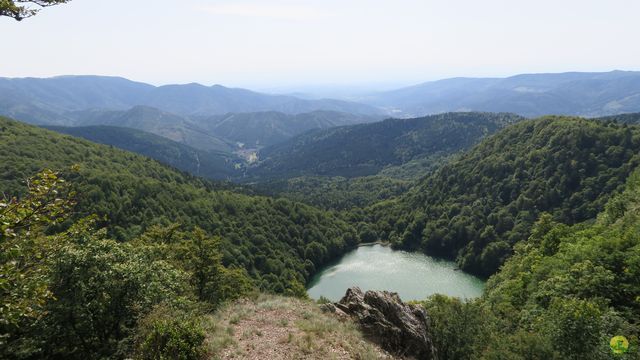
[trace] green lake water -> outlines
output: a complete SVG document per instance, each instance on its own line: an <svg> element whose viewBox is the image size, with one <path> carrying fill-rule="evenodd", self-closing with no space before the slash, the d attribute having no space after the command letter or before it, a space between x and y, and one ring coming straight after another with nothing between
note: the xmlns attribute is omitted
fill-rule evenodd
<svg viewBox="0 0 640 360"><path fill-rule="evenodd" d="M430 257L420 253L393 250L387 246L376 244L361 246L348 253L336 262L326 267L313 278L307 290L310 297L317 300L321 295L333 301L338 301L345 293L349 287L357 286L364 290L385 290L397 292L403 301L414 300L421 300L433 294L437 293L464 298L473 298L481 295L484 288L484 281L476 277L457 270L455 263Z"/></svg>

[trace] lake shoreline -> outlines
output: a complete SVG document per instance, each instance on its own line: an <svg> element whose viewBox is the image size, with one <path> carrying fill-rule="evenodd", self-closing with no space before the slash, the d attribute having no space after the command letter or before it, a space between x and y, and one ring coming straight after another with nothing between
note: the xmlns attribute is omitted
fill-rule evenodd
<svg viewBox="0 0 640 360"><path fill-rule="evenodd" d="M358 244L356 248L334 262L322 268L311 280L307 287L307 292L311 298L316 299L323 296L333 301L340 300L347 288L357 286L364 290L386 290L399 293L404 300L422 300L436 293L463 298L475 298L481 296L484 290L485 280L459 270L455 262L441 259L418 252L411 252L393 249L388 242L375 242Z"/></svg>

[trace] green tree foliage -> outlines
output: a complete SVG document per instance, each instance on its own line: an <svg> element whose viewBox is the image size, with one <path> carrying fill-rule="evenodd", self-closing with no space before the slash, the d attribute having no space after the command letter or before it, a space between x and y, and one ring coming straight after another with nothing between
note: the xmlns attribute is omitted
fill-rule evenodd
<svg viewBox="0 0 640 360"><path fill-rule="evenodd" d="M139 248L145 248L159 258L165 259L175 266L190 274L190 282L198 299L203 302L209 303L215 307L226 301L235 299L255 291L255 284L243 268L226 268L222 263L221 239L217 237L210 237L201 229L196 227L193 231L182 231L180 224L174 224L167 227L153 226L139 238L132 240L132 245Z"/></svg>
<svg viewBox="0 0 640 360"><path fill-rule="evenodd" d="M46 126L50 130L86 139L97 143L114 146L121 149L147 156L160 162L197 176L213 179L226 179L240 175L239 167L242 163L241 159L228 152L212 149L202 150L169 139L164 137L140 130L125 127L107 126L62 127L58 126Z"/></svg>
<svg viewBox="0 0 640 360"><path fill-rule="evenodd" d="M631 125L572 118L548 117L521 122L505 129L423 180L400 199L385 201L374 206L372 222L376 224L379 237L394 239L397 245L412 249L420 249L428 253L456 259L463 270L487 276L493 274L510 254L514 244L530 235L532 225L542 212L548 212L554 221L571 224L593 218L604 206L611 195L622 189L625 180L633 168L640 164L640 128Z"/></svg>
<svg viewBox="0 0 640 360"><path fill-rule="evenodd" d="M129 243L121 243L105 238L105 231L95 231L81 221L65 233L66 244L52 256L50 268L50 287L55 299L48 302L47 309L48 314L43 321L44 338L46 351L54 356L73 357L78 358L93 354L95 358L108 356L126 348L122 343L133 336L137 321L156 305L165 301L180 301L189 297L188 274L176 268L166 261L153 258L143 249L137 248Z"/></svg>
<svg viewBox="0 0 640 360"><path fill-rule="evenodd" d="M153 310L140 324L136 337L136 343L135 358L143 360L161 360L165 359L198 360L205 358L206 350L203 344L205 337L205 330L197 319L190 313L166 306L160 305Z"/></svg>
<svg viewBox="0 0 640 360"><path fill-rule="evenodd" d="M515 253L489 281L483 298L463 303L456 300L436 296L424 302L433 320L434 338L439 350L453 359L636 359L640 354L640 236L640 169L629 177L625 191L612 197L595 221L569 226L553 222L548 214L543 214L534 226L530 237L516 246ZM630 340L629 352L623 355L614 355L609 348L609 340L619 334Z"/></svg>
<svg viewBox="0 0 640 360"><path fill-rule="evenodd" d="M64 180L58 177L58 174L49 170L45 170L37 176L27 181L28 192L23 199L10 198L0 202L0 275L0 299L0 344L8 331L17 326L26 318L39 318L42 314L42 306L51 295L47 285L45 267L41 264L51 253L57 244L57 238L45 235L46 226L63 220L65 211L72 205Z"/></svg>
<svg viewBox="0 0 640 360"><path fill-rule="evenodd" d="M273 196L281 196L295 201L304 202L324 209L341 210L349 210L353 208L361 208L401 194L410 188L411 182L384 176L373 176L353 178L335 177L307 176L288 179L276 180L255 184L257 191Z"/></svg>
<svg viewBox="0 0 640 360"><path fill-rule="evenodd" d="M438 351L438 355L443 359L456 360L469 359L473 359L475 348L482 345L483 337L486 333L483 327L486 323L487 312L475 303L466 303L459 299L440 295L435 295L420 303L426 308L431 320L431 334L434 344Z"/></svg>
<svg viewBox="0 0 640 360"><path fill-rule="evenodd" d="M263 149L259 155L261 161L254 167L249 169L248 175L260 178L280 178L318 175L352 177L375 175L386 167L400 165L419 159L427 159L426 163L420 166L429 168L429 162L438 161L443 157L469 148L488 135L507 125L523 119L515 115L505 114L471 113L450 113L412 119L390 119L376 123L337 127L328 129L307 132L286 142Z"/></svg>
<svg viewBox="0 0 640 360"><path fill-rule="evenodd" d="M211 182L176 171L144 157L5 119L0 119L0 189L9 194L25 195L26 187L19 181L46 167L63 168L79 163L80 171L66 174L76 195L78 205L71 221L93 214L98 215L98 227L105 227L110 238L121 241L133 240L155 225L167 226L174 223L181 223L187 232L199 226L210 236L219 237L223 265L229 268L243 268L253 278L260 289L284 293L305 284L316 269L358 243L356 230L336 214L284 199L275 199L232 191L228 185ZM320 244L325 250L319 257L305 258L305 251L310 243Z"/></svg>
<svg viewBox="0 0 640 360"><path fill-rule="evenodd" d="M195 319L205 310L214 308L225 302L248 294L255 287L244 269L223 267L219 238L208 236L203 230L181 231L178 225L163 227L155 226L140 237L127 242L119 242L108 238L106 229L96 230L96 216L79 219L64 231L56 232L55 223L64 218L72 203L63 189L68 184L48 169L29 181L30 193L23 198L3 205L2 216L3 236L2 269L2 312L0 358L123 358L131 354L135 338L141 340L147 354L164 354L162 358L182 357L191 358L202 353L203 334ZM178 317L161 319L150 314L154 308L170 309ZM45 235L45 230L54 234Z"/></svg>
<svg viewBox="0 0 640 360"><path fill-rule="evenodd" d="M69 2L71 0L0 0L0 16L6 16L11 17L18 21L20 21L26 18L36 15L40 10L42 8L56 5Z"/></svg>

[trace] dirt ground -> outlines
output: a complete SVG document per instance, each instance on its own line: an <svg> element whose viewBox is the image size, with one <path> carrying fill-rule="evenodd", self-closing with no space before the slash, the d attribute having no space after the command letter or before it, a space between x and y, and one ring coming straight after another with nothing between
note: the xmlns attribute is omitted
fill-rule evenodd
<svg viewBox="0 0 640 360"><path fill-rule="evenodd" d="M332 315L322 313L315 303L291 298L271 296L262 296L255 300L242 300L221 310L209 319L210 328L207 340L210 350L210 359L320 359L324 360L337 359L396 359L375 345L365 340L352 322L348 320L341 321Z"/></svg>

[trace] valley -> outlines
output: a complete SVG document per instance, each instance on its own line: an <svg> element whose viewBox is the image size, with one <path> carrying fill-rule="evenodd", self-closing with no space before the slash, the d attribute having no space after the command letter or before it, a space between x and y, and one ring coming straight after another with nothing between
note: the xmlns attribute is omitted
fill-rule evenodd
<svg viewBox="0 0 640 360"><path fill-rule="evenodd" d="M52 256L46 267L54 300L44 293L21 294L16 309L36 309L45 319L41 328L25 328L34 318L23 311L6 326L8 354L15 355L23 348L74 357L74 347L110 357L121 345L133 349L136 336L150 336L147 323L130 320L141 316L151 323L191 327L179 331L208 331L207 351L228 357L230 349L246 356L247 336L224 335L210 326L277 331L273 322L256 323L241 312L258 312L273 301L298 324L308 320L287 310L315 312L313 302L339 301L348 289L389 290L427 311L434 323L429 340L450 359L465 359L496 349L493 335L519 339L526 330L534 333L530 346L561 354L544 331L549 328L561 329L575 319L558 317L563 308L578 312L597 332L572 352L582 354L614 331L636 334L637 297L640 293L636 280L637 214L637 169L640 164L640 127L638 114L621 114L592 119L552 115L531 119L511 113L457 112L402 119L385 118L378 113L360 114L322 110L300 113L270 111L217 114L175 114L141 104L123 110L83 109L63 102L54 120L0 118L0 184L6 203L0 211L8 232L18 234L3 244L38 250L36 257ZM370 348L365 342L353 348L332 338L332 344L342 351L390 356L390 348ZM124 268L133 269L130 288L101 276L120 273ZM280 327L300 338L310 336L307 329L280 323ZM308 299L304 304L285 298L264 299L265 293ZM72 325L85 327L80 333L69 326L69 312L83 314ZM289 346L297 352L315 347L292 339ZM617 254L615 258L594 256L600 246ZM77 307L96 295L96 311ZM123 293L129 300L115 302L105 293ZM139 285L149 281L160 293L148 293ZM470 340L460 355L450 344ZM226 304L235 304L239 313L224 313ZM195 321L215 310L220 318ZM60 248L36 245L46 241L60 242ZM343 329L354 342L361 341L358 333ZM45 350L33 348L25 339L41 342ZM315 321L333 323L329 318L314 314ZM622 285L617 291L606 285L613 280ZM32 221L22 206L39 215ZM66 293L68 287L85 289L78 293ZM104 308L118 308L116 319ZM61 196L37 191L43 186ZM535 279L522 278L528 272L537 274ZM183 299L180 304L166 305L173 299ZM93 330L91 322L107 327ZM72 278L75 284L59 285Z"/></svg>
<svg viewBox="0 0 640 360"><path fill-rule="evenodd" d="M640 52L639 1L429 1L193 0L150 2L119 0L0 0L0 31L3 41L0 72L0 360L640 360Z"/></svg>
<svg viewBox="0 0 640 360"><path fill-rule="evenodd" d="M74 210L46 230L65 235L68 249L54 251L74 264L66 272L84 271L92 279L99 275L77 261L75 251L87 251L92 263L105 254L127 253L149 259L148 269L160 266L153 261L167 261L170 265L161 276L204 278L194 300L215 305L265 292L324 301L337 301L354 285L366 290L389 290L397 292L402 300L418 302L436 322L431 335L438 348L445 349L460 336L474 341L463 348L468 355L495 345L484 336L522 336L500 332L506 327L499 312L508 311L526 324L530 315L546 326L561 326L557 306L573 309L596 306L587 291L595 291L611 305L597 305L602 314L627 314L613 326L633 334L637 309L631 294L640 294L635 280L637 236L636 194L640 153L640 132L635 115L597 119L552 116L529 120L510 114L454 113L407 120L393 120L310 131L283 143L278 162L295 171L275 168L261 174L262 159L252 166L218 152L208 152L138 130L111 126L53 127L49 130L8 119L0 119L0 183L4 193L18 195L11 203L37 196L22 180L46 167L61 169L56 175L45 175L40 182L60 176L70 181L65 194L73 194ZM546 270L527 269L557 273L560 278L547 279L544 274L526 290L510 288L526 273L518 269L529 266L531 261L543 263ZM594 258L594 252L559 245L575 238L583 247L613 246L610 251L625 252L623 273L614 258ZM607 282L615 278L624 285L617 292L603 285L567 285L562 278L576 276ZM156 317L170 316L189 323L197 311L180 306ZM225 173L238 182L207 180L197 175ZM550 280L564 284L547 294L548 300L538 300ZM603 316L585 315L602 332L607 332ZM52 349L67 354L77 343L67 340ZM53 345L48 334L33 330L27 335ZM353 171L338 164L366 165L374 171ZM569 267L561 253L570 252L581 260ZM73 304L79 302L60 288L55 295ZM211 351L223 354L228 345L208 343ZM100 266L133 266L124 258ZM549 340L537 329L535 343L545 345ZM46 328L59 325L63 318L48 317ZM573 293L585 295L578 301L561 300ZM153 286L178 285L168 278ZM25 346L19 338L8 338L13 346ZM110 341L116 344L126 340L113 333ZM596 274L580 273L596 264ZM159 161L116 148L119 147L153 157ZM55 267L64 265L64 258L54 258ZM174 288L166 296L179 296L180 288ZM53 130L93 140L57 134ZM189 255L195 267L181 259ZM453 330L463 325L473 332ZM534 307L538 315L532 315L528 307ZM103 306L116 306L106 299ZM65 307L49 312L70 311ZM88 313L92 321L103 321Z"/></svg>

